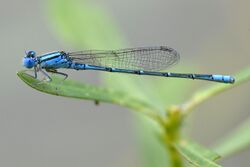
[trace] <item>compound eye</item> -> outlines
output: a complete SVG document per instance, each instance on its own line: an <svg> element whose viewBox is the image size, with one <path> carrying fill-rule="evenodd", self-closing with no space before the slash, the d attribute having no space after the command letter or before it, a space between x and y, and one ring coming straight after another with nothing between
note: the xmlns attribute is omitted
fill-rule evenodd
<svg viewBox="0 0 250 167"><path fill-rule="evenodd" d="M29 68L29 69L33 67L34 67L35 63L34 59L33 58L25 57L23 59L23 63L24 67Z"/></svg>
<svg viewBox="0 0 250 167"><path fill-rule="evenodd" d="M27 57L34 58L36 54L34 51L29 51L26 53Z"/></svg>

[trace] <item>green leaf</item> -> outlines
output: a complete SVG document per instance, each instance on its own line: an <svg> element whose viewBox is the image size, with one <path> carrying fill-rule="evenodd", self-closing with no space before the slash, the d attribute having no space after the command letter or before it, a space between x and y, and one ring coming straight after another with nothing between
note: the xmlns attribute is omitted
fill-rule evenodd
<svg viewBox="0 0 250 167"><path fill-rule="evenodd" d="M201 90L194 94L192 98L183 105L182 104L183 110L185 115L187 115L191 112L193 108L197 106L216 95L233 88L242 84L246 82L250 81L250 68L247 68L235 75L235 83L233 84L223 84L219 83L215 84L207 89Z"/></svg>
<svg viewBox="0 0 250 167"><path fill-rule="evenodd" d="M196 143L186 140L180 140L180 141L174 144L174 146L183 157L188 160L191 164L195 166L208 167L218 167L221 165L219 165L214 162L213 161L221 157L214 152Z"/></svg>
<svg viewBox="0 0 250 167"><path fill-rule="evenodd" d="M220 158L220 155L219 155L215 152L199 144L189 140L181 140L183 141L179 141L185 143L186 141L187 146L186 144L187 149L194 150L198 152L199 152L200 155L210 160L214 161Z"/></svg>
<svg viewBox="0 0 250 167"><path fill-rule="evenodd" d="M118 31L112 18L108 13L104 8L97 5L90 1L86 0L48 0L48 11L46 11L51 24L58 36L68 43L83 50L83 47L93 49L107 49L118 48L122 47L125 43L120 32Z"/></svg>
<svg viewBox="0 0 250 167"><path fill-rule="evenodd" d="M250 129L249 131L250 125L250 119L249 119L242 124L236 129L227 136L220 141L214 148L215 151L217 152L224 158L236 153L243 150L248 149L250 148Z"/></svg>
<svg viewBox="0 0 250 167"><path fill-rule="evenodd" d="M54 95L68 97L88 100L92 100L100 102L104 102L116 104L129 108L130 108L136 111L139 111L151 117L151 118L158 119L158 117L155 113L151 112L155 110L150 106L150 105L143 101L132 97L127 94L127 93L120 91L116 91L109 88L94 86L67 79L68 80L62 81L62 78L59 77L51 76L53 81L49 82L41 81L28 74L23 71L19 71L17 74L26 84L35 89L42 92Z"/></svg>

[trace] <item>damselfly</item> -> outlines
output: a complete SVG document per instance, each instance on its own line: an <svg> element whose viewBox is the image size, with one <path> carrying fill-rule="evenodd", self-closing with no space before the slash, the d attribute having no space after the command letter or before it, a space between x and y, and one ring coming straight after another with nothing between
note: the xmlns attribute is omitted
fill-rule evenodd
<svg viewBox="0 0 250 167"><path fill-rule="evenodd" d="M233 77L225 75L199 74L176 73L166 72L160 72L167 68L174 65L179 61L180 57L177 51L167 46L161 46L159 47L147 47L135 48L116 50L88 50L77 52L72 52L68 53L63 51L59 51L47 53L39 56L38 57L34 51L28 51L23 59L23 65L27 68L34 68L34 74L37 79L37 72L42 72L51 82L51 78L47 72L60 74L65 76L65 80L68 75L57 70L62 68L80 70L93 70L113 72L132 74L143 75L159 76L164 77L170 77L183 78L205 80L226 83L234 83L235 79Z"/></svg>

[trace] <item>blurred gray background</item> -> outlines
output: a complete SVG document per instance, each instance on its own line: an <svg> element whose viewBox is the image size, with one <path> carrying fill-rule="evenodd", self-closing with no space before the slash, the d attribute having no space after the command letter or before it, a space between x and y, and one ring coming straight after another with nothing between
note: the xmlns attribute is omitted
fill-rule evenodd
<svg viewBox="0 0 250 167"><path fill-rule="evenodd" d="M16 76L16 72L23 69L21 62L25 50L33 49L40 53L56 50L69 49L69 46L59 41L51 29L46 13L46 2L41 0L37 1L31 0L16 1L12 0L1 0L0 11L1 82L0 129L0 166L11 167L15 166L24 167L34 166L38 167L95 166L109 167L116 166L139 166L139 158L134 135L132 114L121 107L108 104L102 104L96 107L93 102L52 96L35 91L26 85ZM104 6L113 17L131 46L146 46L167 44L180 52L182 60L179 65L195 64L196 67L200 67L199 72L211 73L233 74L250 64L250 53L250 13L249 9L250 1L216 0L205 1L193 0L186 1L182 0L128 0L124 1L118 0L95 0L94 2ZM248 83L213 98L198 108L200 112L196 112L185 126L192 129L191 136L201 143L207 145L211 144L249 117L249 109L250 87ZM250 151L248 150L220 162L223 166L248 166L249 162ZM84 72L82 75L78 75L79 80L95 83L99 82L98 74ZM206 86L206 82L196 82L197 89Z"/></svg>

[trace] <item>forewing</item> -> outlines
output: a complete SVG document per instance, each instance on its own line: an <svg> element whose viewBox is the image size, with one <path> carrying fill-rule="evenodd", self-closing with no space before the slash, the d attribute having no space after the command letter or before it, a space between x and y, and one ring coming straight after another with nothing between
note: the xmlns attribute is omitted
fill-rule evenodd
<svg viewBox="0 0 250 167"><path fill-rule="evenodd" d="M67 53L69 57L73 62L90 65L107 67L124 69L135 70L158 71L163 70L175 64L179 61L180 57L178 53L173 49L166 46L161 46L159 47L152 47L136 48L116 50L105 51L97 50L88 50L84 51Z"/></svg>

